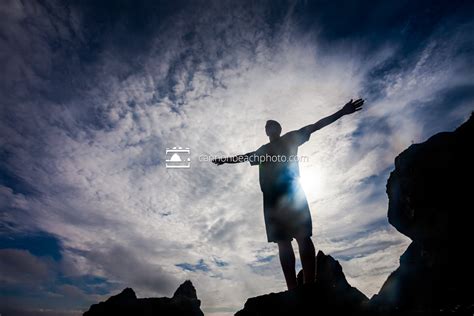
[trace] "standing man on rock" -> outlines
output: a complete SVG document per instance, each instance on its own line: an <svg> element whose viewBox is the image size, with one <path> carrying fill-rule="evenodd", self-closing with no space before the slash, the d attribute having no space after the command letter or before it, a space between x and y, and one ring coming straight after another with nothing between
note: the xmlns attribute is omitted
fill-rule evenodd
<svg viewBox="0 0 474 316"><path fill-rule="evenodd" d="M268 242L274 242L278 244L280 261L289 291L297 287L295 264L295 257L291 242L295 238L298 244L303 269L304 283L312 283L315 279L315 249L311 239L312 233L312 220L305 194L299 182L299 169L297 153L299 146L308 141L312 133L334 122L343 116L361 110L364 100L359 99L355 101L351 100L335 113L300 129L292 131L280 136L282 130L281 125L275 120L267 120L265 127L266 134L269 138L269 143L263 145L255 151L232 157L215 159L211 162L220 165L226 163L237 163L247 161L252 165L259 165L259 179L261 190L263 194L264 216L267 238Z"/></svg>

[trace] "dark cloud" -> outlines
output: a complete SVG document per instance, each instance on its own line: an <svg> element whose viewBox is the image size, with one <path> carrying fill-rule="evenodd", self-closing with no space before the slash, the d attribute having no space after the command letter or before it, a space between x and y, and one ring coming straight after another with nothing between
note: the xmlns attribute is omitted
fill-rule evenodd
<svg viewBox="0 0 474 316"><path fill-rule="evenodd" d="M8 284L18 285L28 285L33 286L41 282L48 280L48 278L52 276L52 269L53 267L51 261L46 258L39 258L33 255L29 252L25 250L13 249L0 249L0 270L1 272L0 277L4 286Z"/></svg>
<svg viewBox="0 0 474 316"><path fill-rule="evenodd" d="M3 314L9 312L13 315L27 315L37 313L47 315L63 315L75 313L94 302L102 295L107 295L119 285L111 283L105 278L92 275L70 275L72 268L63 266L66 264L63 260L61 243L56 237L44 232L31 232L27 234L23 232L7 234L3 233L0 237L0 278L1 282L0 291L3 298L0 307Z"/></svg>

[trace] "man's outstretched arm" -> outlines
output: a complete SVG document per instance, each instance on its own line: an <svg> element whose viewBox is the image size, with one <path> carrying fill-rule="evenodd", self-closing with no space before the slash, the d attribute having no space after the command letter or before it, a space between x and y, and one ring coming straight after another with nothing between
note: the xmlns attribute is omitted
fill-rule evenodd
<svg viewBox="0 0 474 316"><path fill-rule="evenodd" d="M359 99L355 101L351 100L344 105L342 109L338 111L333 114L322 119L313 124L308 125L300 129L305 132L310 134L326 126L331 124L336 121L340 118L345 115L351 114L358 111L362 109L362 104L363 106L364 101L363 99Z"/></svg>
<svg viewBox="0 0 474 316"><path fill-rule="evenodd" d="M212 162L217 165L221 165L225 163L227 163L231 164L245 162L249 160L249 157L255 152L251 152L246 154L241 155L237 155L232 157L220 158L213 159Z"/></svg>

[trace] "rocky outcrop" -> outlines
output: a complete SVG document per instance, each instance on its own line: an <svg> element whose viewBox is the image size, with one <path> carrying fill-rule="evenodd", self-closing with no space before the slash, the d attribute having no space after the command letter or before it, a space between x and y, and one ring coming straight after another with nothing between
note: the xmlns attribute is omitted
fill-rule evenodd
<svg viewBox="0 0 474 316"><path fill-rule="evenodd" d="M162 297L164 298L137 298L135 292L130 288L125 289L120 293L111 297L104 302L92 305L88 311L83 314L85 316L123 315L150 316L154 315L175 316L183 316L187 315L192 316L203 316L200 306L200 301L197 297L195 288L189 279L178 287L172 298Z"/></svg>
<svg viewBox="0 0 474 316"><path fill-rule="evenodd" d="M378 294L371 300L371 304L376 310L387 311L423 311L427 312L450 311L474 311L474 292L470 288L474 282L473 262L471 252L473 240L471 214L474 210L471 199L473 193L474 137L474 116L453 132L438 133L423 143L412 145L395 159L395 169L390 175L387 185L387 192L389 199L388 220L397 230L414 240L400 259L400 267L390 275Z"/></svg>
<svg viewBox="0 0 474 316"><path fill-rule="evenodd" d="M173 296L174 299L192 299L197 300L197 294L195 289L190 280L186 280L185 282L178 287Z"/></svg>
<svg viewBox="0 0 474 316"><path fill-rule="evenodd" d="M343 273L339 262L330 256L319 251L317 255L316 270L316 279L314 284L302 285L302 271L298 275L299 286L293 290L270 294L248 299L243 309L236 314L237 316L266 315L315 315L315 305L318 313L353 313L359 311L364 311L369 299L362 293L348 283Z"/></svg>

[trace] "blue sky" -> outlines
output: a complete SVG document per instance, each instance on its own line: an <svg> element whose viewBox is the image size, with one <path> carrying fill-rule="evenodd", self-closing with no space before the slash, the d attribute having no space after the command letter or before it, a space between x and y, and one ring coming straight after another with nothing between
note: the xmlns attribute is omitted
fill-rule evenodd
<svg viewBox="0 0 474 316"><path fill-rule="evenodd" d="M252 151L267 141L263 130L266 119L277 119L285 132L306 125L338 110L349 98L366 98L365 109L314 134L298 153L309 158L300 165L303 185L310 203L314 226L313 239L315 246L339 260L350 283L370 296L376 293L410 242L387 223L385 184L397 154L413 143L420 142L439 131L452 130L466 119L473 109L473 35L472 3L465 1L179 1L8 1L0 3L1 114L0 119L0 313L15 315L25 311L35 315L77 315L96 302L131 286L139 296L170 296L185 279L193 280L206 315L226 315L242 308L246 298L286 288L278 260L276 244L266 243L257 169L246 164L216 166L198 159L201 154L237 154ZM178 146L191 148L191 169L165 169L165 149Z"/></svg>

